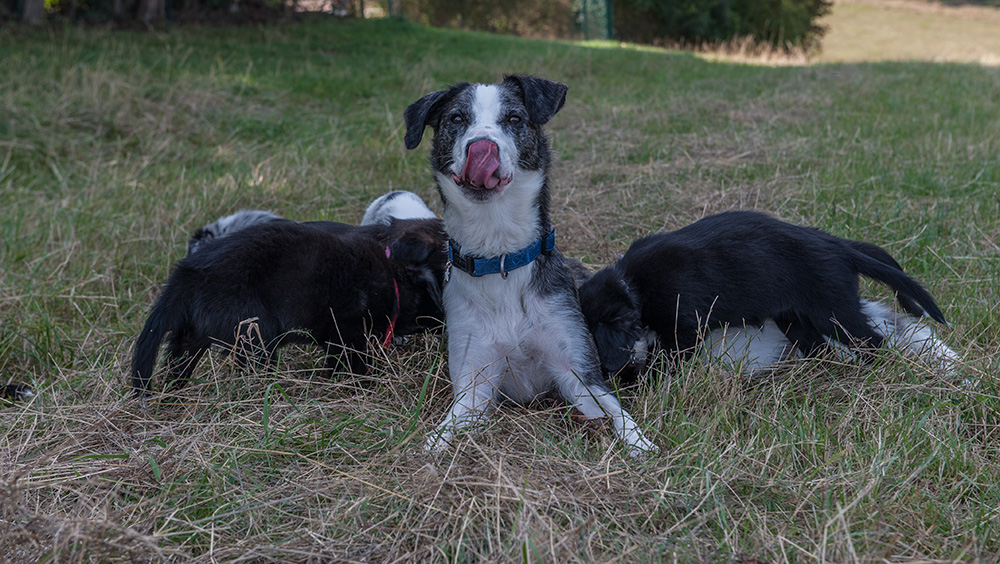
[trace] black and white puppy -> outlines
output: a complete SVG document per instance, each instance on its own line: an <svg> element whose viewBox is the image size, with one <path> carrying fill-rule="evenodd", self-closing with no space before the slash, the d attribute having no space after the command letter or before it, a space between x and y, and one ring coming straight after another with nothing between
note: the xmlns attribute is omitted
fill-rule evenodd
<svg viewBox="0 0 1000 564"><path fill-rule="evenodd" d="M435 214L418 195L407 191L396 190L387 193L377 198L367 207L360 225L372 225L376 224L389 225L393 219L429 219L436 218ZM187 246L187 257L196 252L202 244L220 238L249 227L278 220L284 220L284 218L270 211L249 209L244 209L219 218L214 222L199 228L192 234ZM331 222L309 222L315 224L326 224L335 231L346 224Z"/></svg>
<svg viewBox="0 0 1000 564"><path fill-rule="evenodd" d="M329 222L301 223L276 218L204 243L191 255L181 260L170 275L136 343L132 367L132 386L141 397L148 390L160 342L167 333L167 356L175 386L184 385L201 356L215 343L235 349L249 327L268 357L279 346L294 343L330 344L332 352L327 358L328 369L342 367L353 373L364 373L369 334L383 337L386 345L394 335L404 335L425 327L424 319L439 316L441 279L446 259L444 231L440 220L397 220L388 225L354 226Z"/></svg>
<svg viewBox="0 0 1000 564"><path fill-rule="evenodd" d="M883 346L899 351L903 356L921 362L929 368L946 377L954 377L961 366L961 357L939 337L931 327L909 313L895 311L886 303L861 299L861 309L873 330L883 338ZM779 362L789 359L802 358L802 354L781 330L772 319L768 319L759 327L750 325L712 329L705 337L705 352L709 358L720 360L735 372L751 374L774 369ZM857 360L858 356L838 343L828 339L828 343L835 358L845 361Z"/></svg>
<svg viewBox="0 0 1000 564"><path fill-rule="evenodd" d="M409 191L395 190L387 193L374 200L367 208L362 218L361 225L388 224L393 219L429 219L437 217L434 213L418 195Z"/></svg>
<svg viewBox="0 0 1000 564"><path fill-rule="evenodd" d="M204 244L217 238L223 237L251 226L284 219L270 211L244 209L229 215L221 217L216 221L199 228L192 234L187 246L187 256L193 255Z"/></svg>
<svg viewBox="0 0 1000 564"><path fill-rule="evenodd" d="M427 447L435 451L449 446L456 432L486 416L501 398L526 403L555 389L588 419L611 416L615 430L632 453L656 450L608 387L602 375L595 346L581 313L573 279L555 245L549 214L550 197L547 175L552 154L543 127L564 105L567 86L533 76L509 76L495 84L460 84L428 94L405 109L407 149L417 148L427 125L435 131L429 160L443 204L443 219L450 241L451 264L444 292L450 372L455 402L447 416L428 440Z"/></svg>
<svg viewBox="0 0 1000 564"><path fill-rule="evenodd" d="M884 249L868 243L842 239L813 228L793 225L756 212L734 211L711 216L676 231L652 235L635 241L619 261L597 273L580 287L582 309L599 348L603 368L612 374L631 363L635 343L643 340L647 328L657 335L660 346L672 352L691 353L705 335L710 350L721 356L727 342L752 351L761 367L793 354L792 343L801 354L812 355L832 341L860 351L879 347L889 338L905 348L918 347L921 337L907 318L893 317L891 310L859 298L859 274L892 286L903 309L915 316L928 315L943 324L945 318L929 293L910 277ZM634 370L623 373L625 380L635 379Z"/></svg>

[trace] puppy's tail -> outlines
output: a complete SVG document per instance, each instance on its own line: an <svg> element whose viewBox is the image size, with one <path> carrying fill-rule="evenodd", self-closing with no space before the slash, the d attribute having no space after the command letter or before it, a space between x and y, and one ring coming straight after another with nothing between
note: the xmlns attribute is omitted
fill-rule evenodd
<svg viewBox="0 0 1000 564"><path fill-rule="evenodd" d="M148 391L160 344L169 328L167 308L163 308L163 301L162 297L154 307L143 328L136 342L132 362L132 390L138 399L143 400Z"/></svg>
<svg viewBox="0 0 1000 564"><path fill-rule="evenodd" d="M884 263L902 272L903 270L901 266L889 253L882 248L874 244L860 241L847 240L848 244L855 250L864 254L871 258ZM924 312L923 308L911 297L905 293L896 292L896 297L900 305L904 310L917 316L921 316Z"/></svg>
<svg viewBox="0 0 1000 564"><path fill-rule="evenodd" d="M850 245L853 250L854 265L857 273L879 281L889 286L895 290L899 301L904 310L918 317L926 314L935 320L943 324L947 324L942 312L929 292L925 289L915 280L905 273L897 262L883 249L875 245L855 241L851 241Z"/></svg>

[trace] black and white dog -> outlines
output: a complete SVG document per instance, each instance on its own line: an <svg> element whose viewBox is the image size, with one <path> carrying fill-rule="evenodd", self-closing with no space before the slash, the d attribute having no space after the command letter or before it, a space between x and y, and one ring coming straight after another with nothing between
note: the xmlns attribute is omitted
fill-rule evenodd
<svg viewBox="0 0 1000 564"><path fill-rule="evenodd" d="M405 335L435 323L441 309L441 279L446 261L445 236L441 220L393 220L389 225L355 226L330 222L301 223L272 218L207 241L177 264L160 294L135 346L132 369L132 385L141 398L148 390L160 342L169 333L167 353L175 387L185 383L201 356L214 344L222 344L236 350L249 331L269 357L276 348L291 343L330 344L333 353L327 357L327 368L334 369L341 365L350 372L363 374L369 335L384 336L386 346L394 335Z"/></svg>
<svg viewBox="0 0 1000 564"><path fill-rule="evenodd" d="M7 384L9 385L0 386L0 400L4 400L12 402L16 402L28 400L34 397L35 395L34 391L28 386L20 384ZM0 401L0 405L2 405L3 401Z"/></svg>
<svg viewBox="0 0 1000 564"><path fill-rule="evenodd" d="M251 226L278 220L283 220L283 218L269 211L244 209L229 215L221 217L216 221L199 228L192 234L187 246L187 256L194 254L204 244L215 239L223 237Z"/></svg>
<svg viewBox="0 0 1000 564"><path fill-rule="evenodd" d="M393 219L432 219L437 217L434 213L418 195L407 191L395 190L376 198L367 208L359 225L389 225ZM224 237L249 227L275 221L287 221L282 217L270 211L250 209L244 209L219 218L214 222L199 228L192 234L187 246L187 256L193 254L204 244L215 239ZM307 222L316 225L326 224L327 230L339 231L339 227L347 224L332 222Z"/></svg>
<svg viewBox="0 0 1000 564"><path fill-rule="evenodd" d="M884 305L859 298L859 274L892 286L903 309L914 316L927 315L944 324L944 316L929 293L907 274L883 248L867 243L842 239L813 228L793 225L756 212L734 211L707 217L677 231L652 235L635 241L620 260L591 277L580 288L581 307L597 343L603 367L610 374L634 364L636 343L644 343L651 330L664 350L690 354L704 337L710 354L722 357L729 351L749 353L754 360L750 372L795 354L813 355L829 343L837 343L862 353L888 343L940 361L955 361L958 356L911 317L897 314ZM625 370L621 376L627 381L635 378L635 370Z"/></svg>
<svg viewBox="0 0 1000 564"><path fill-rule="evenodd" d="M448 415L428 440L427 447L435 451L449 446L456 432L484 417L501 398L526 403L555 389L588 419L611 416L615 430L632 453L656 450L608 387L602 375L595 346L581 313L572 277L555 245L549 214L550 197L547 177L551 156L543 126L564 106L566 85L532 76L509 76L497 84L460 84L424 96L406 109L406 148L417 148L427 125L435 130L429 161L444 205L443 216L449 239L450 266L444 293L450 372L455 401Z"/></svg>
<svg viewBox="0 0 1000 564"><path fill-rule="evenodd" d="M418 195L408 191L397 190L386 193L375 200L367 207L360 225L389 224L392 219L429 219L437 217L434 213Z"/></svg>

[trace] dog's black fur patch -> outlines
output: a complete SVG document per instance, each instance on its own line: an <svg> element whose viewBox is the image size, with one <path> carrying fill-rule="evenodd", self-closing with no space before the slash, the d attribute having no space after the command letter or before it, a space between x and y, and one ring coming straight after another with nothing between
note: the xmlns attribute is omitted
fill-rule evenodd
<svg viewBox="0 0 1000 564"><path fill-rule="evenodd" d="M604 370L613 373L628 363L631 345L639 339L644 326L658 334L660 346L670 352L693 352L703 331L724 326L760 325L769 317L804 354L813 354L825 345L828 338L855 348L878 348L884 339L874 330L860 307L859 274L892 286L902 307L913 315L927 314L943 324L946 319L929 293L907 274L885 250L873 244L839 238L814 228L793 225L757 212L733 211L710 216L676 231L651 235L635 241L619 261L594 275L580 287L581 308L595 337Z"/></svg>
<svg viewBox="0 0 1000 564"><path fill-rule="evenodd" d="M397 220L388 225L354 226L331 222L299 223L287 220L268 221L204 243L196 253L181 260L170 275L136 343L132 368L132 385L139 395L148 390L160 342L167 333L167 355L175 387L185 383L200 358L213 343L235 347L241 323L252 322L267 355L282 345L294 343L329 343L333 349L326 366L334 370L341 361L348 372L363 373L367 368L363 359L370 335L384 336L395 314L395 335L404 335L432 325L441 319L441 279L447 257L444 244L446 239L440 219L422 220ZM393 280L399 285L398 305Z"/></svg>
<svg viewBox="0 0 1000 564"><path fill-rule="evenodd" d="M9 385L0 386L0 400L11 402L17 402L27 400L31 398L35 395L34 391L28 386L20 384L7 384Z"/></svg>

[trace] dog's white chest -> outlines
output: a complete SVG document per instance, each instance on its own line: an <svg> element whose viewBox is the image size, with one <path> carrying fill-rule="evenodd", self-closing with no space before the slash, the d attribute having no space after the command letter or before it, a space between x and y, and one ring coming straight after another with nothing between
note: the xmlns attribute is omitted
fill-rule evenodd
<svg viewBox="0 0 1000 564"><path fill-rule="evenodd" d="M570 365L568 353L570 339L559 320L560 316L554 306L536 293L528 291L532 267L527 267L511 273L505 280L499 274L475 278L461 274L446 285L444 296L449 339L461 341L451 343L464 353L458 357L466 359L466 365L458 368L463 371L476 372L485 367L502 363L507 374L500 388L505 395L516 401L526 402L551 388L551 366Z"/></svg>

